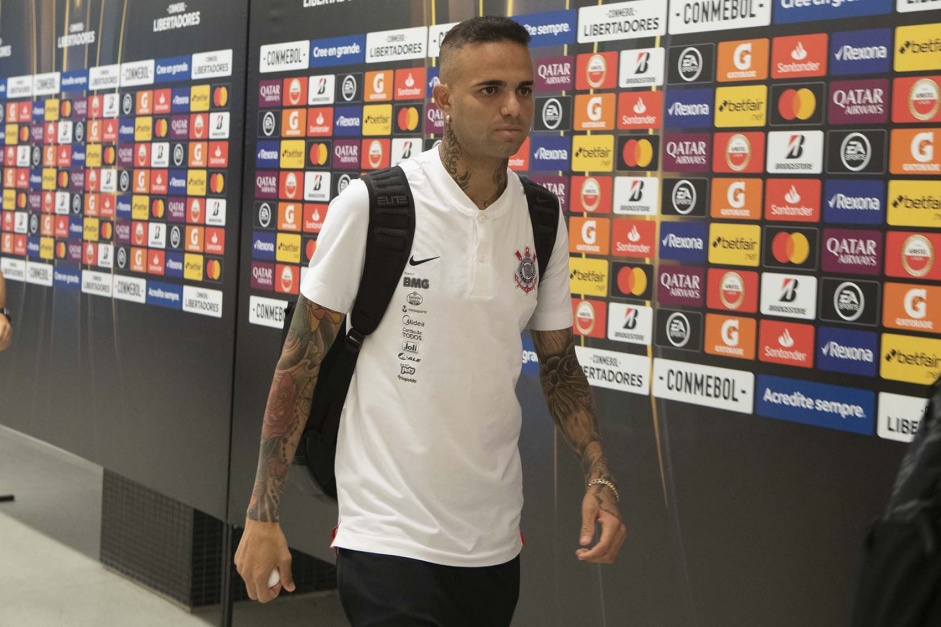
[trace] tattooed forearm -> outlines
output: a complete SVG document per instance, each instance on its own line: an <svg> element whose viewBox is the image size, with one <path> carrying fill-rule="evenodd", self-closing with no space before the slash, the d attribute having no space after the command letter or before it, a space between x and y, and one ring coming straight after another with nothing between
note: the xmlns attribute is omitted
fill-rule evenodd
<svg viewBox="0 0 941 627"><path fill-rule="evenodd" d="M441 158L447 172L462 190L466 190L470 182L470 173L466 168L462 170L460 164L462 153L462 149L454 132L449 120L445 126L445 132L441 147Z"/></svg>
<svg viewBox="0 0 941 627"><path fill-rule="evenodd" d="M297 445L309 414L312 395L323 358L336 338L343 320L343 315L324 308L300 296L279 361L276 367L264 415L258 466L252 495L247 514L248 519L274 523L279 520L280 498Z"/></svg>
<svg viewBox="0 0 941 627"><path fill-rule="evenodd" d="M588 480L603 478L613 482L613 477L608 467L598 426L595 407L588 382L577 360L574 345L574 337L570 329L556 331L533 331L532 336L540 364L540 379L550 412L568 442L572 446L582 465L583 470Z"/></svg>

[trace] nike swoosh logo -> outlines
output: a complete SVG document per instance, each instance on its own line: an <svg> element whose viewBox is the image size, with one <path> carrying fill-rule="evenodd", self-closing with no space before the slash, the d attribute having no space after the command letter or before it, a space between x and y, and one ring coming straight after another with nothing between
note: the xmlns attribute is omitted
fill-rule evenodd
<svg viewBox="0 0 941 627"><path fill-rule="evenodd" d="M440 256L418 260L415 259L413 254L409 261L409 266L417 266L440 258Z"/></svg>

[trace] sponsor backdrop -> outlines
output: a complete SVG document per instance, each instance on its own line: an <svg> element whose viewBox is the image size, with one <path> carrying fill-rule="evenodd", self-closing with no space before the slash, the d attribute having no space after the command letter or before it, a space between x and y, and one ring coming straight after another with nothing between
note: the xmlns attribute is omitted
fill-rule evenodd
<svg viewBox="0 0 941 627"><path fill-rule="evenodd" d="M902 448L920 419L924 386L941 373L939 265L941 189L933 180L941 170L935 139L941 132L941 56L935 3L903 0L805 1L783 0L630 0L622 2L393 2L283 0L253 7L250 26L232 506L236 523L250 493L264 389L274 362L283 306L296 295L331 199L361 173L394 164L440 140L444 117L431 99L440 40L453 23L480 13L511 14L533 35L537 93L532 136L509 163L555 192L569 218L572 300L579 356L599 402L610 455L620 479L630 536L618 567L595 570L573 560L582 484L572 456L554 434L540 395L531 343L519 389L527 422L521 445L526 461L524 587L517 624L832 625L845 621L865 528L881 503ZM328 559L327 539L334 512L295 493L285 500L289 538L304 549Z"/></svg>
<svg viewBox="0 0 941 627"><path fill-rule="evenodd" d="M2 208L0 212L0 266L6 276L16 332L14 345L0 360L1 422L64 448L216 516L225 516L236 301L237 257L247 2L198 0L175 2L57 0L31 3L3 1L0 25L0 168L2 172Z"/></svg>

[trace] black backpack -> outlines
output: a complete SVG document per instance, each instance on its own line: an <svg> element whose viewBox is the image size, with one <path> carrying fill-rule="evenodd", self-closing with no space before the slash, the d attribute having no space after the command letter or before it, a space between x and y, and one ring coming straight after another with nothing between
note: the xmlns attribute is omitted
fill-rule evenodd
<svg viewBox="0 0 941 627"><path fill-rule="evenodd" d="M853 611L851 627L936 627L941 625L941 378L931 388L929 402L919 428L902 461L885 513L873 526L867 538L865 559Z"/></svg>
<svg viewBox="0 0 941 627"><path fill-rule="evenodd" d="M398 284L409 257L415 228L414 200L404 172L399 166L370 172L363 177L369 194L369 223L363 272L354 304L346 323L345 339L337 339L324 357L314 391L309 417L295 453L294 464L302 467L299 478L306 486L306 491L315 496L335 500L337 496L334 468L337 439L341 413L362 343L378 327ZM551 255L558 229L559 207L557 198L546 189L521 176L533 228L539 277L541 281ZM290 302L287 308L281 342L283 347L297 302Z"/></svg>

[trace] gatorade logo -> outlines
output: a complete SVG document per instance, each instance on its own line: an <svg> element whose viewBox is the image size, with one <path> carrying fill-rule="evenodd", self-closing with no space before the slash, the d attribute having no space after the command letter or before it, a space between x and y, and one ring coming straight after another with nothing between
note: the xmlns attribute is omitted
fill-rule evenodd
<svg viewBox="0 0 941 627"><path fill-rule="evenodd" d="M770 44L769 39L754 39L720 43L718 48L717 71L717 82L730 82L760 80L766 79L768 75L768 68Z"/></svg>
<svg viewBox="0 0 941 627"><path fill-rule="evenodd" d="M895 174L920 175L918 176L935 175L941 173L941 156L935 148L937 134L941 129L894 129L892 133L890 159L890 171Z"/></svg>

